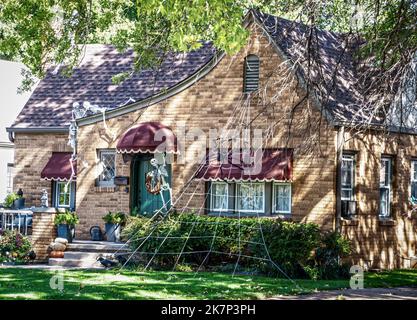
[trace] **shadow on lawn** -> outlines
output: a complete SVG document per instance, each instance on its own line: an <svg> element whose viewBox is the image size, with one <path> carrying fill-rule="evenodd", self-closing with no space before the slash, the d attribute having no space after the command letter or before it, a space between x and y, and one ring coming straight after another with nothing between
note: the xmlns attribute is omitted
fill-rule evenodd
<svg viewBox="0 0 417 320"><path fill-rule="evenodd" d="M324 281L302 280L297 280L298 288L290 281L285 279L252 276L234 276L227 274L202 272L197 274L184 272L160 272L108 271L102 270L98 271L72 270L64 271L64 291L52 290L49 283L52 276L57 275L57 272L46 270L7 268L0 270L0 299L140 299L260 299L276 295L291 295L312 292L316 290L325 290L345 288L349 286L349 280L328 280ZM388 273L366 274L365 287L379 287L413 285L417 285L417 272L413 271L399 270Z"/></svg>

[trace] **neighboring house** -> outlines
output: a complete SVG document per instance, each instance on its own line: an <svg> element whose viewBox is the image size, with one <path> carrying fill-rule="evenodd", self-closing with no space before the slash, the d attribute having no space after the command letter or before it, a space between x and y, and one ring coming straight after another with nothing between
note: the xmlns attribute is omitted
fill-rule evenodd
<svg viewBox="0 0 417 320"><path fill-rule="evenodd" d="M14 152L14 144L10 142L6 128L11 125L27 101L30 95L30 91L18 95L17 90L21 83L22 79L21 73L22 65L18 63L0 60L0 68L1 72L0 77L0 96L2 100L2 103L0 107L1 112L0 123L0 203L2 203L8 193L15 191L13 188Z"/></svg>
<svg viewBox="0 0 417 320"><path fill-rule="evenodd" d="M79 238L88 238L90 226L103 225L102 216L109 211L151 213L162 206L162 198L147 192L145 174L152 170L150 160L155 149L154 133L159 129L165 130L172 152L178 151L187 161L175 161L167 166L169 182L173 190L173 203L177 211L192 210L197 213L272 217L319 224L324 231L339 228L354 242L353 262L371 267L388 268L407 266L407 258L416 254L416 221L404 217L410 212L409 201L412 194L417 195L417 163L416 136L409 134L383 134L372 129L362 133L344 129L361 99L356 87L352 58L346 53L338 65L340 53L344 52L341 35L319 30L320 52L326 78L332 80L333 71L337 69L334 85L328 91L328 99L304 99L303 79L305 72L301 51L295 50L296 40L304 35L306 28L296 23L263 14L249 15L245 22L251 33L247 45L236 55L230 56L217 52L209 43L190 53L167 55L159 70L144 70L119 85L112 84L111 77L131 69L132 54L120 54L110 45L88 45L84 60L69 79L51 72L39 84L13 125L7 130L13 134L16 151L14 189L23 188L29 205L39 205L42 188L49 191L51 206L75 209L81 219L76 231ZM260 161L264 166L254 175L248 175L237 167L209 161L202 167L192 161L200 143L192 134L182 141L178 133L184 125L188 129L199 128L208 136L210 129L222 130L225 126L238 127L245 119L235 119L241 112L245 109L253 128L271 129ZM90 113L78 120L77 175L70 188L65 187L71 175L71 149L68 144L68 128L71 122L73 103L85 101L108 108L103 123L103 115ZM310 139L319 139L317 150L305 148ZM298 100L300 105L290 112ZM300 68L292 68L295 61ZM273 97L281 89L281 95Z"/></svg>

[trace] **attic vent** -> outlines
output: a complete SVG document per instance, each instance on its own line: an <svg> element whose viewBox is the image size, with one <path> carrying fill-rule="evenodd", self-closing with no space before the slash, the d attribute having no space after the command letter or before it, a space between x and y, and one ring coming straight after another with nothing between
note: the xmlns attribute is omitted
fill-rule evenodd
<svg viewBox="0 0 417 320"><path fill-rule="evenodd" d="M252 92L258 90L259 84L259 77L260 61L258 56L254 55L248 55L245 60L244 79L244 92Z"/></svg>

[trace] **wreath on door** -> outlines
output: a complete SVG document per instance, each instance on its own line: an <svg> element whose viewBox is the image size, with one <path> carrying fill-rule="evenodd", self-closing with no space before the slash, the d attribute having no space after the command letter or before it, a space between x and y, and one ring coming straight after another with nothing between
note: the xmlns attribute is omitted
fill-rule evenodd
<svg viewBox="0 0 417 320"><path fill-rule="evenodd" d="M156 178L153 172L148 172L145 177L145 185L148 192L154 195L160 194L162 182L162 179L159 175L158 179L157 176Z"/></svg>

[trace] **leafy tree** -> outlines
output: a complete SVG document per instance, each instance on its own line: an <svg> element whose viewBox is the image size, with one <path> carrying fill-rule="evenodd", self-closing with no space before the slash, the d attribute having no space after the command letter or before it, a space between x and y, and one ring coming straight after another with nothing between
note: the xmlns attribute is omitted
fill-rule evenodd
<svg viewBox="0 0 417 320"><path fill-rule="evenodd" d="M122 51L132 47L136 55L134 70L157 65L164 52L171 51L188 51L198 48L202 41L212 41L216 47L229 53L236 53L245 43L248 33L242 24L242 19L250 9L257 9L303 22L313 29L322 28L349 33L367 41L361 48L361 58L372 58L373 65L384 71L399 63L402 67L410 61L412 53L417 49L417 0L330 0L326 1L310 0L305 1L297 0L162 0L16 0L3 0L0 5L0 55L10 59L22 61L34 76L43 77L49 66L58 64L65 65L68 73L78 64L83 52L83 46L88 43L110 43L116 45ZM121 82L129 74L116 77Z"/></svg>

